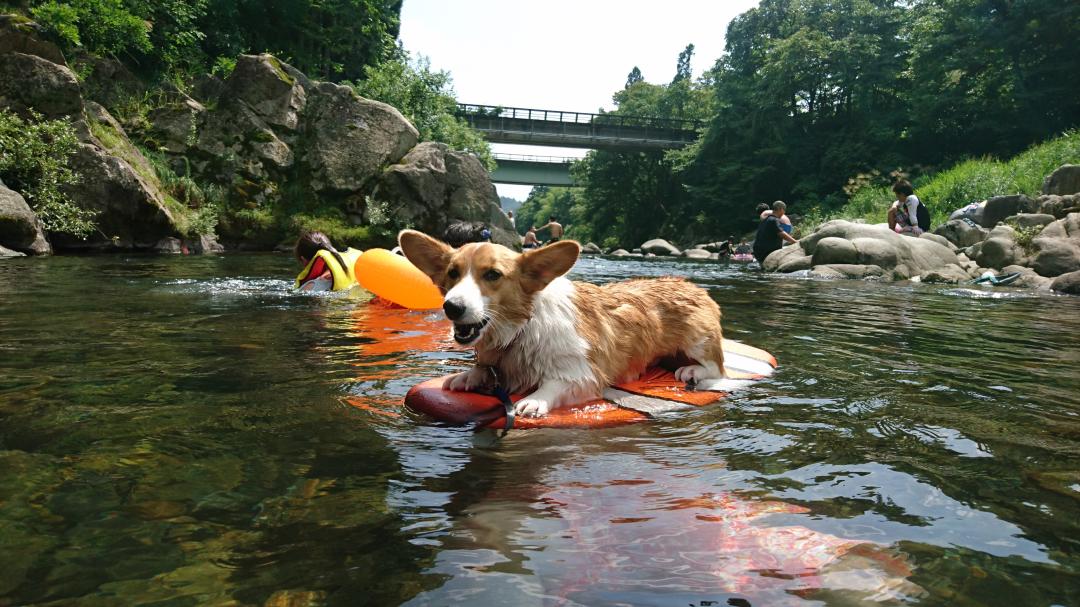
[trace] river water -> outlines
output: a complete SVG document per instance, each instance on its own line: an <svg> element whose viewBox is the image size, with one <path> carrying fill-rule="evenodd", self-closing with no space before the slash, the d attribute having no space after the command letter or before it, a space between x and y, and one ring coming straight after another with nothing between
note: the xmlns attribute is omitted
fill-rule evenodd
<svg viewBox="0 0 1080 607"><path fill-rule="evenodd" d="M722 305L727 336L767 349L781 362L777 373L715 406L612 429L516 431L497 441L493 433L439 425L400 406L410 385L468 367L470 354L454 346L439 315L386 309L358 297L290 294L293 261L284 254L214 257L95 257L5 260L0 266L0 605L756 605L1079 605L1080 592L1080 298L1039 295L1017 290L819 281L759 275L742 266L678 261L581 260L572 277L593 282L662 274L685 275L708 289Z"/></svg>

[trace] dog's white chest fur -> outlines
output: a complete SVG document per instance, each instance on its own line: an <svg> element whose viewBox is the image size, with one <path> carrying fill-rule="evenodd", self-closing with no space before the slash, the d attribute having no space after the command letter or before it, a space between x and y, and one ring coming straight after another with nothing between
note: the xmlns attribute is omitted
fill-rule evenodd
<svg viewBox="0 0 1080 607"><path fill-rule="evenodd" d="M508 346L499 365L505 376L504 381L511 386L511 391L520 391L534 388L543 382L555 380L579 386L585 391L567 396L571 398L587 398L594 392L598 395L600 388L588 361L589 345L578 332L578 319L573 297L575 290L573 283L564 277L558 277L534 297L532 315L511 340L500 345Z"/></svg>

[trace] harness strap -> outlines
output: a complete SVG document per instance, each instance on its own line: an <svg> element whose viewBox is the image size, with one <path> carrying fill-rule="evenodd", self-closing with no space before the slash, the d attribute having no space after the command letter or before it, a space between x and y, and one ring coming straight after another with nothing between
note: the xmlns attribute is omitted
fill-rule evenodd
<svg viewBox="0 0 1080 607"><path fill-rule="evenodd" d="M500 438L506 435L513 426L515 419L515 407L513 402L511 401L510 396L506 389L501 386L501 384L497 384L494 390L495 396L499 398L505 410L505 415L506 421L502 432Z"/></svg>
<svg viewBox="0 0 1080 607"><path fill-rule="evenodd" d="M504 437L514 425L515 417L515 406L510 397L509 393L500 380L496 367L493 365L482 365L486 367L491 374L494 381L494 386L490 392L499 399L500 403L504 410L506 422L499 438Z"/></svg>

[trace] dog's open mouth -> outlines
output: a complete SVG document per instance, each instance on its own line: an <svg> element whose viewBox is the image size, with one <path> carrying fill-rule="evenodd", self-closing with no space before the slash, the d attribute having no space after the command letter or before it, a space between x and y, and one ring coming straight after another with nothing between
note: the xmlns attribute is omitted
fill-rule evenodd
<svg viewBox="0 0 1080 607"><path fill-rule="evenodd" d="M478 338L482 330L488 321L485 319L479 323L465 324L454 324L454 329L453 333L455 341L463 345L470 344Z"/></svg>

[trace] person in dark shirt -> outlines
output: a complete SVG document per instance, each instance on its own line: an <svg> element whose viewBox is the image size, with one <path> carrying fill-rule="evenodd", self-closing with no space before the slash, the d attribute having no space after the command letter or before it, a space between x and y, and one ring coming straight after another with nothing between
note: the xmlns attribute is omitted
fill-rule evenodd
<svg viewBox="0 0 1080 607"><path fill-rule="evenodd" d="M759 225L754 242L753 254L758 263L763 263L766 257L772 252L782 248L784 239L792 244L799 242L784 230L782 220L786 212L786 204L781 201L775 201L772 206L772 213L764 217Z"/></svg>

